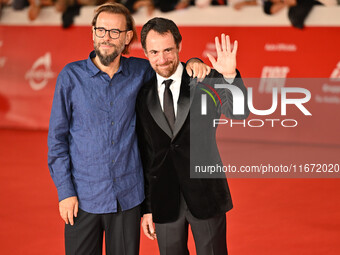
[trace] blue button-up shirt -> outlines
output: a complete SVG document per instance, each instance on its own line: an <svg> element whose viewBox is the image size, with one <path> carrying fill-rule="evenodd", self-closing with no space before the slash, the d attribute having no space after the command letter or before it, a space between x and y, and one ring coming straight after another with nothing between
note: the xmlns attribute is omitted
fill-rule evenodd
<svg viewBox="0 0 340 255"><path fill-rule="evenodd" d="M82 210L92 213L108 213L117 211L117 199L123 211L142 203L144 197L144 187L142 167L138 150L135 129L135 105L136 97L141 86L151 78L154 73L147 60L132 57L128 58L122 57L119 69L114 75L112 79L105 73L99 70L90 59L95 57L95 52L91 52L88 59L68 64L60 73L57 80L51 113L48 137L48 164L52 178L57 188L59 201L72 196L78 196L79 206Z"/></svg>

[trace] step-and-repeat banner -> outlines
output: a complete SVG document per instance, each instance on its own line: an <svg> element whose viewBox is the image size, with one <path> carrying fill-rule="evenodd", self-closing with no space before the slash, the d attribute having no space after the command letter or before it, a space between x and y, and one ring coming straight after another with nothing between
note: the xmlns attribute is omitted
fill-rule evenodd
<svg viewBox="0 0 340 255"><path fill-rule="evenodd" d="M321 144L340 144L340 122L336 120L340 113L340 27L308 27L303 30L287 27L200 27L180 26L183 39L183 46L180 60L185 61L192 57L198 57L210 65L207 54L216 55L214 41L214 37L224 33L229 34L232 40L238 40L239 44L237 59L237 65L251 94L250 106L252 112L246 121L232 121L222 118L219 123L224 128L217 134L221 137L252 140L282 141ZM0 127L7 128L47 129L57 75L67 63L87 58L93 48L91 30L90 26L79 26L64 30L58 26L11 26L1 25L0 30ZM130 55L145 58L140 43L134 43ZM301 88L296 90L290 88Z"/></svg>

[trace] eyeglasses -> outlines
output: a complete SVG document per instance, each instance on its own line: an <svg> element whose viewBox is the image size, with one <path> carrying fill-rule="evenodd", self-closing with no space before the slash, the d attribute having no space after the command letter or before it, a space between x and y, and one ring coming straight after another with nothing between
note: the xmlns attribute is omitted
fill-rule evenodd
<svg viewBox="0 0 340 255"><path fill-rule="evenodd" d="M114 29L108 30L102 27L94 27L95 33L96 36L100 38L104 38L106 34L106 32L109 32L109 35L111 39L118 39L120 37L120 33L128 31L129 30L124 30Z"/></svg>

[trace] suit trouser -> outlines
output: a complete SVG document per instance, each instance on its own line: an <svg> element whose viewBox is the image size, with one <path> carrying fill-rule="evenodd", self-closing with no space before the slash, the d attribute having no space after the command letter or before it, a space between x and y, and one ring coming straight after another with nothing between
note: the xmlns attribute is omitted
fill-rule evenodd
<svg viewBox="0 0 340 255"><path fill-rule="evenodd" d="M129 210L124 211L118 210L118 213L96 214L88 213L80 209L76 218L73 227L69 224L65 224L65 245L66 255L102 255L103 239L103 234L105 231L105 247L107 255L139 255L140 227L140 205Z"/></svg>
<svg viewBox="0 0 340 255"><path fill-rule="evenodd" d="M180 214L178 219L174 222L161 224L155 223L158 244L161 255L188 255L189 253L187 246L188 236L188 225L190 224L195 243L197 255L227 255L226 232L226 215L222 214L215 217L203 220L195 218L190 212L182 196L181 197Z"/></svg>

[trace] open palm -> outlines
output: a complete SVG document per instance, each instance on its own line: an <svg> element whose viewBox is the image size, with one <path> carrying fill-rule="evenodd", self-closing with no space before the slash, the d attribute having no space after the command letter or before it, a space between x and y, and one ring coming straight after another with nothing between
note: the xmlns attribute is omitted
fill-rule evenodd
<svg viewBox="0 0 340 255"><path fill-rule="evenodd" d="M234 46L232 51L231 48L230 39L228 35L222 34L221 37L221 45L218 37L215 37L215 43L217 54L217 61L212 55L208 54L207 55L214 69L221 73L224 77L229 78L234 78L236 75L236 57L238 45L237 41L234 42Z"/></svg>

